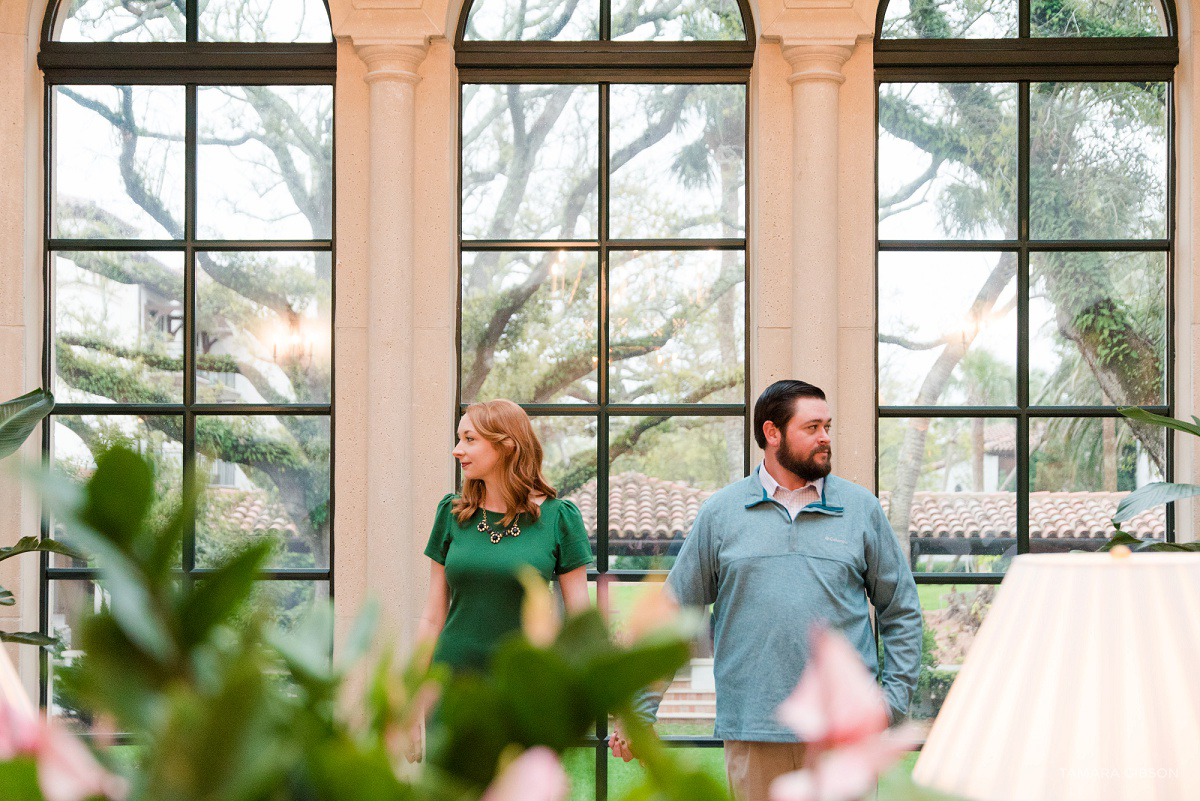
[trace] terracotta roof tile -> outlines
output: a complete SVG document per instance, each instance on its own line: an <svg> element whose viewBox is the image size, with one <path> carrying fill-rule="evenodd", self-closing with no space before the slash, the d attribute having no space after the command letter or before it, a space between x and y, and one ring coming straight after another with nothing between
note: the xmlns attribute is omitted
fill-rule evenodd
<svg viewBox="0 0 1200 801"><path fill-rule="evenodd" d="M234 496L241 495L240 499L226 513L227 519L235 523L245 532L258 535L273 533L277 533L292 537L298 536L298 529L288 516L283 507L276 503L270 503L262 496L253 492L245 492L237 490L211 489L209 491Z"/></svg>
<svg viewBox="0 0 1200 801"><path fill-rule="evenodd" d="M669 540L686 535L701 503L713 493L683 483L626 472L611 477L609 499L609 538L626 541ZM918 538L1014 538L1016 534L1016 495L1009 492L915 492L910 519L910 536ZM1030 495L1030 537L1037 539L1074 539L1110 537L1114 534L1110 519L1125 492L1035 492ZM1161 537L1165 527L1165 511L1162 506L1142 513L1124 525L1124 530L1140 538ZM593 540L596 514L596 486L594 478L567 497L579 506ZM890 505L890 492L879 496L886 511Z"/></svg>

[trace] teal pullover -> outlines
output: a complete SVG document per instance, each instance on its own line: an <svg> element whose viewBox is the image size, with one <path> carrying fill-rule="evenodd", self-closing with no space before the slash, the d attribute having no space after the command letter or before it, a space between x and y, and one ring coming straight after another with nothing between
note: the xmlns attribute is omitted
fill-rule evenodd
<svg viewBox="0 0 1200 801"><path fill-rule="evenodd" d="M885 657L881 680L893 723L905 715L918 678L922 640L922 617L914 579L878 500L863 487L831 475L825 479L821 500L807 505L792 520L784 507L766 495L756 469L750 476L715 493L702 507L666 581L678 600L689 607L713 604L715 648L714 664L717 704L715 737L727 740L791 742L797 737L777 719L776 709L794 688L809 658L809 630L819 622L841 631L859 651L868 670L878 674L877 648L871 628L868 601L874 606Z"/></svg>

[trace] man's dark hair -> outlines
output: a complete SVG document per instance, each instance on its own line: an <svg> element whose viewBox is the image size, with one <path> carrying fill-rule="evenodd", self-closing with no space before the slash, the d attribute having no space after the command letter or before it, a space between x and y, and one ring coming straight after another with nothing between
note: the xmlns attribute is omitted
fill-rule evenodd
<svg viewBox="0 0 1200 801"><path fill-rule="evenodd" d="M794 403L797 398L814 398L826 400L825 393L818 387L803 381L789 379L777 381L766 388L755 403L754 412L754 435L759 448L765 450L766 438L763 428L765 422L770 421L781 430L785 429L794 413Z"/></svg>

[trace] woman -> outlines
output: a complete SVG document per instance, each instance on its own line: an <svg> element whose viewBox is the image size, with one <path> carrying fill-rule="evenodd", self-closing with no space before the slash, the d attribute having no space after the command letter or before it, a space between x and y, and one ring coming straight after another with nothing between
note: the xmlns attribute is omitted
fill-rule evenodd
<svg viewBox="0 0 1200 801"><path fill-rule="evenodd" d="M463 479L462 495L448 494L440 503L425 553L432 560L429 592L418 629L418 642L436 639L433 661L446 664L454 671L483 671L500 641L519 628L523 590L517 574L525 566L533 566L548 582L557 573L567 613L572 615L589 607L585 570L593 558L581 515L574 503L559 499L542 474L542 448L523 409L509 400L495 400L471 405L460 421L454 455L461 467Z"/></svg>

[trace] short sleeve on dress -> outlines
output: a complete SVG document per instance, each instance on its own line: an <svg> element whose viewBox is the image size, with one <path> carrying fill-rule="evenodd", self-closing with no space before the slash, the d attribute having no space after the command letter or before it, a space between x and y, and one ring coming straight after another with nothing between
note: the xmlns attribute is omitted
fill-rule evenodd
<svg viewBox="0 0 1200 801"><path fill-rule="evenodd" d="M440 564L445 565L449 547L453 537L452 532L457 526L457 520L453 514L452 505L455 496L454 492L445 496L438 505L434 523L428 542L424 551L425 555Z"/></svg>
<svg viewBox="0 0 1200 801"><path fill-rule="evenodd" d="M557 542L555 573L561 574L592 563L593 555L582 516L577 506L571 501L561 500L559 506L559 517L557 529Z"/></svg>

